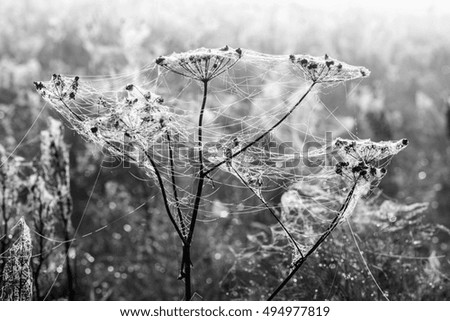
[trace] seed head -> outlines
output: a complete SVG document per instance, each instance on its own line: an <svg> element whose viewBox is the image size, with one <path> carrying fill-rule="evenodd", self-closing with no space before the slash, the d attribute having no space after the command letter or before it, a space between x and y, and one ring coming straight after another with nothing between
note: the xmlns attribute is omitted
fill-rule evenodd
<svg viewBox="0 0 450 321"><path fill-rule="evenodd" d="M290 55L289 60L310 80L316 83L334 83L370 76L370 71L363 67L349 65L332 58L326 54L324 57L315 57L307 55Z"/></svg>
<svg viewBox="0 0 450 321"><path fill-rule="evenodd" d="M226 45L225 47L217 49L210 49L202 48L182 53L174 53L169 56L162 56L154 60L156 64L180 75L200 81L205 82L210 80L220 75L234 66L242 56L242 51L239 47L238 49L233 49Z"/></svg>
<svg viewBox="0 0 450 321"><path fill-rule="evenodd" d="M358 140L358 141L339 138L335 140L334 147L334 151L341 161L336 164L335 169L337 174L353 180L363 177L367 180L380 180L386 173L386 168L378 168L378 164L385 159L393 156L406 147L408 143L406 139L395 141L377 142L373 142L370 140Z"/></svg>

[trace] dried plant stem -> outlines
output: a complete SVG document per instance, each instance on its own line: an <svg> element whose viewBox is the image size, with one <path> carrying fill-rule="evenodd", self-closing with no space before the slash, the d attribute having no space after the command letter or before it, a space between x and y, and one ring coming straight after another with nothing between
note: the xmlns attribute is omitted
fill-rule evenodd
<svg viewBox="0 0 450 321"><path fill-rule="evenodd" d="M283 280L281 284L277 287L269 297L268 300L269 301L273 300L277 294L281 291L290 280L300 268L310 255L314 253L319 246L320 246L339 224L341 219L347 211L348 208L354 196L355 190L358 184L358 179L353 185L347 196L345 201L342 206L335 218L333 220L328 228L305 255L294 262L294 267L287 277Z"/></svg>
<svg viewBox="0 0 450 321"><path fill-rule="evenodd" d="M62 103L66 108L78 121L83 122L84 120L68 106L65 101L61 98L60 99L60 100Z"/></svg>
<svg viewBox="0 0 450 321"><path fill-rule="evenodd" d="M167 137L169 154L170 166L170 170L171 180L172 190L175 202L175 205L180 223L181 231L185 231L185 222L184 224L183 218L179 205L179 200L177 191L177 187L175 173L175 169L173 153L171 142L170 134L168 132L166 136Z"/></svg>
<svg viewBox="0 0 450 321"><path fill-rule="evenodd" d="M202 131L204 111L206 105L207 95L208 89L207 82L205 80L203 90L203 98L199 116L198 127L198 135L199 157L199 164L197 192L196 194L190 228L187 240L189 244L192 239L195 227L196 217L197 219L199 205L200 203L205 175L203 172L203 168L204 166L203 162L202 141Z"/></svg>
<svg viewBox="0 0 450 321"><path fill-rule="evenodd" d="M172 191L174 197L176 210L177 210L178 217L180 224L181 230L183 237L187 237L184 233L186 230L185 221L184 223L183 216L181 210L179 206L179 201L176 182L175 173L174 169L175 169L173 153L171 142L170 134L167 133L168 148L169 152L170 168ZM183 245L183 251L179 276L178 278L181 280L185 277L185 270L190 268L191 263L186 256L188 252L184 250L185 245Z"/></svg>
<svg viewBox="0 0 450 321"><path fill-rule="evenodd" d="M145 151L144 152L144 153L147 158L150 162L153 168L159 184L163 198L163 199L167 214L168 214L169 218L183 243L185 242L185 239L172 213L171 212L170 207L162 178L162 177L156 163L155 162L151 156Z"/></svg>
<svg viewBox="0 0 450 321"><path fill-rule="evenodd" d="M208 81L204 80L203 83L203 97L199 115L198 128L198 136L199 158L199 162L198 181L197 188L191 220L184 250L185 270L185 300L190 300L191 296L191 284L190 261L191 263L190 254L190 248L192 241L193 236L198 214L199 207L201 199L205 175L203 172L204 164L203 166L202 138L204 109L205 109L208 92Z"/></svg>
<svg viewBox="0 0 450 321"><path fill-rule="evenodd" d="M236 152L226 159L216 164L204 172L203 171L203 176L207 176L210 172L234 158L245 151L252 146L262 139L276 128L282 123L283 123L286 118L292 114L292 113L302 102L311 91L317 82L312 82L307 90L301 97L293 107L281 118L272 126L254 140Z"/></svg>
<svg viewBox="0 0 450 321"><path fill-rule="evenodd" d="M191 297L192 297L191 282L191 269L190 248L190 244L185 244L183 247L182 268L183 266L183 277L185 285L185 301L190 301Z"/></svg>

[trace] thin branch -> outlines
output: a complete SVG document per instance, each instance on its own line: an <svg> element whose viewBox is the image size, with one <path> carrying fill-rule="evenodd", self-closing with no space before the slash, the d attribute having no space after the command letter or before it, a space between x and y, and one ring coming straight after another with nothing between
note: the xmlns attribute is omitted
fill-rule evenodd
<svg viewBox="0 0 450 321"><path fill-rule="evenodd" d="M306 254L305 256L298 259L294 264L294 268L289 274L282 282L274 291L269 297L268 300L269 301L273 300L277 294L281 291L290 280L300 268L310 255L314 253L315 251L326 239L339 224L340 220L344 215L347 210L355 191L356 187L358 183L358 179L353 185L346 199L338 213L328 228L321 236Z"/></svg>
<svg viewBox="0 0 450 321"><path fill-rule="evenodd" d="M174 218L174 217L170 210L170 207L164 185L160 172L158 169L156 164L152 157L145 151L144 152L144 153L151 164L157 177L158 183L159 183L163 198L167 213L181 240L182 240L183 244L186 242L184 237Z"/></svg>
<svg viewBox="0 0 450 321"><path fill-rule="evenodd" d="M167 135L169 154L170 165L171 181L172 189L179 220L180 222L181 230L182 234L186 229L181 210L179 206L179 201L178 197L176 181L174 169L173 153L170 135L167 131ZM190 252L185 250L183 246L183 252L181 261L180 274L178 278L180 280L185 278L185 272L186 268L190 268L191 264L190 257L186 257L186 253Z"/></svg>
<svg viewBox="0 0 450 321"><path fill-rule="evenodd" d="M201 107L199 116L198 129L198 135L199 157L199 179L197 187L197 191L195 199L192 217L189 232L187 239L187 243L191 243L195 227L196 220L200 203L203 186L204 179L206 175L203 171L204 164L203 163L202 140L202 131L204 110L206 105L207 93L208 90L207 81L205 81L203 91L203 99Z"/></svg>
<svg viewBox="0 0 450 321"><path fill-rule="evenodd" d="M202 106L201 104L198 125L198 135L199 157L199 175L196 195L190 224L189 231L183 251L184 268L185 286L185 300L190 300L191 296L191 284L190 247L192 240L197 218L203 187L205 175L203 175L203 164L202 137L204 109L205 109L208 91L208 82L204 81Z"/></svg>
<svg viewBox="0 0 450 321"><path fill-rule="evenodd" d="M78 121L83 122L84 120L70 108L62 98L59 99L70 113L75 117L76 117Z"/></svg>
<svg viewBox="0 0 450 321"><path fill-rule="evenodd" d="M169 151L170 168L171 178L172 188L176 206L177 211L179 220L180 221L181 229L183 232L185 229L185 224L183 220L183 218L179 205L179 201L178 197L176 181L174 167L175 167L173 157L173 152L171 142L170 134L167 132L168 147Z"/></svg>
<svg viewBox="0 0 450 321"><path fill-rule="evenodd" d="M297 108L310 92L314 86L318 82L312 82L308 89L291 109L271 127L258 137L250 143L245 146L236 152L226 159L216 164L204 172L203 171L203 176L207 175L212 171L220 166L234 158L245 151L249 148L254 145L277 127Z"/></svg>

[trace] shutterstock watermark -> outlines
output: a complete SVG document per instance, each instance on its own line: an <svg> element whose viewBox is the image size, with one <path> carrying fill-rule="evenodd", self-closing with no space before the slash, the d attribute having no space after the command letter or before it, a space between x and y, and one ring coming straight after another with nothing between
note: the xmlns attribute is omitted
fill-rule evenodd
<svg viewBox="0 0 450 321"><path fill-rule="evenodd" d="M296 168L300 167L315 168L332 165L339 161L334 149L332 132L326 132L322 141L313 140L304 142L301 147L301 152L291 141L281 142L269 135L233 158L233 155L252 142L235 139L228 143L218 142L205 142L202 146L203 161L206 167L212 167L223 160L236 161L241 165L256 165L275 166L279 168ZM127 160L127 156L131 156L138 167L142 168L149 166L148 157L150 157L161 167L171 166L171 162L178 168L191 168L199 165L199 155L200 147L194 141L174 141L169 144L166 142L149 144L148 149L138 148L128 142L130 138L124 137L123 141L114 143L114 155L106 147L102 150L104 157L102 166L108 168L131 168L131 163Z"/></svg>

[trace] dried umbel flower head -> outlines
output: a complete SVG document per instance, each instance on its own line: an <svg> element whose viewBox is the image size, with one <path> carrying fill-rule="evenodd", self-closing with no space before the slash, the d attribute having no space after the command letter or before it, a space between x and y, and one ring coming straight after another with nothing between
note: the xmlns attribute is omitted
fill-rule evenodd
<svg viewBox="0 0 450 321"><path fill-rule="evenodd" d="M59 75L53 75L50 81L44 82L34 82L37 92L71 123L79 133L90 140L107 147L112 147L111 143L128 144L135 143L143 148L157 141L169 131L179 133L181 127L177 125L172 125L174 118L168 107L161 105L165 101L157 94L142 90L134 84L125 85L122 92L126 94L113 97L108 93L104 96L86 83L81 83L79 77L70 78ZM96 108L97 113L88 110L90 106Z"/></svg>
<svg viewBox="0 0 450 321"><path fill-rule="evenodd" d="M70 78L55 74L49 82L35 82L36 90L58 112L71 123L75 130L88 140L98 144L110 151L112 155L128 159L133 162L138 162L149 170L149 174L153 173L146 161L142 159L142 155L149 150L160 150L165 142L169 139L169 135L175 139L183 136L185 126L180 125L183 116L172 113L169 107L162 105L164 101L159 95L145 90L134 84L127 84L117 91L99 91L86 82L81 82L78 77Z"/></svg>
<svg viewBox="0 0 450 321"><path fill-rule="evenodd" d="M131 95L127 98L123 100L115 102L113 107L106 113L101 116L86 121L84 125L84 133L90 140L101 143L106 141L123 143L124 140L146 149L151 145L159 141L165 137L167 133L174 134L181 134L182 128L176 121L178 117L171 112L168 107L161 104L163 100L157 95L149 92L140 96Z"/></svg>
<svg viewBox="0 0 450 321"><path fill-rule="evenodd" d="M228 46L218 49L213 49L201 48L181 53L174 53L168 56L162 56L156 59L156 64L183 76L204 82L211 80L233 67L242 56L242 51L240 48L234 49Z"/></svg>
<svg viewBox="0 0 450 321"><path fill-rule="evenodd" d="M75 99L78 90L79 84L79 77L77 76L72 79L55 74L54 73L51 80L45 84L41 82L34 82L36 89L41 95L45 99L49 101L72 99Z"/></svg>
<svg viewBox="0 0 450 321"><path fill-rule="evenodd" d="M50 81L44 83L42 82L34 82L35 87L37 91L41 96L44 100L48 102L54 106L60 108L58 111L64 114L70 119L74 117L78 121L82 121L82 118L69 108L68 103L76 99L79 88L79 77L70 78L55 74L54 73Z"/></svg>
<svg viewBox="0 0 450 321"><path fill-rule="evenodd" d="M298 68L306 77L308 79L316 83L336 83L366 77L370 75L370 71L364 67L358 66L353 66L329 57L328 55L321 57L316 57L308 55L290 55L289 58L296 68Z"/></svg>
<svg viewBox="0 0 450 321"><path fill-rule="evenodd" d="M336 173L352 180L357 180L362 177L368 181L379 180L386 174L386 168L378 168L378 163L395 155L402 150L408 145L408 139L403 139L396 141L389 141L373 142L369 139L365 140L351 140L339 138L334 141L334 150L339 158L340 160L336 165Z"/></svg>
<svg viewBox="0 0 450 321"><path fill-rule="evenodd" d="M6 301L29 301L32 297L32 271L30 266L30 262L32 253L32 242L29 228L22 217L13 228L16 229L20 229L19 236L8 251L8 258L4 268L2 277L3 281L0 296L1 300Z"/></svg>

